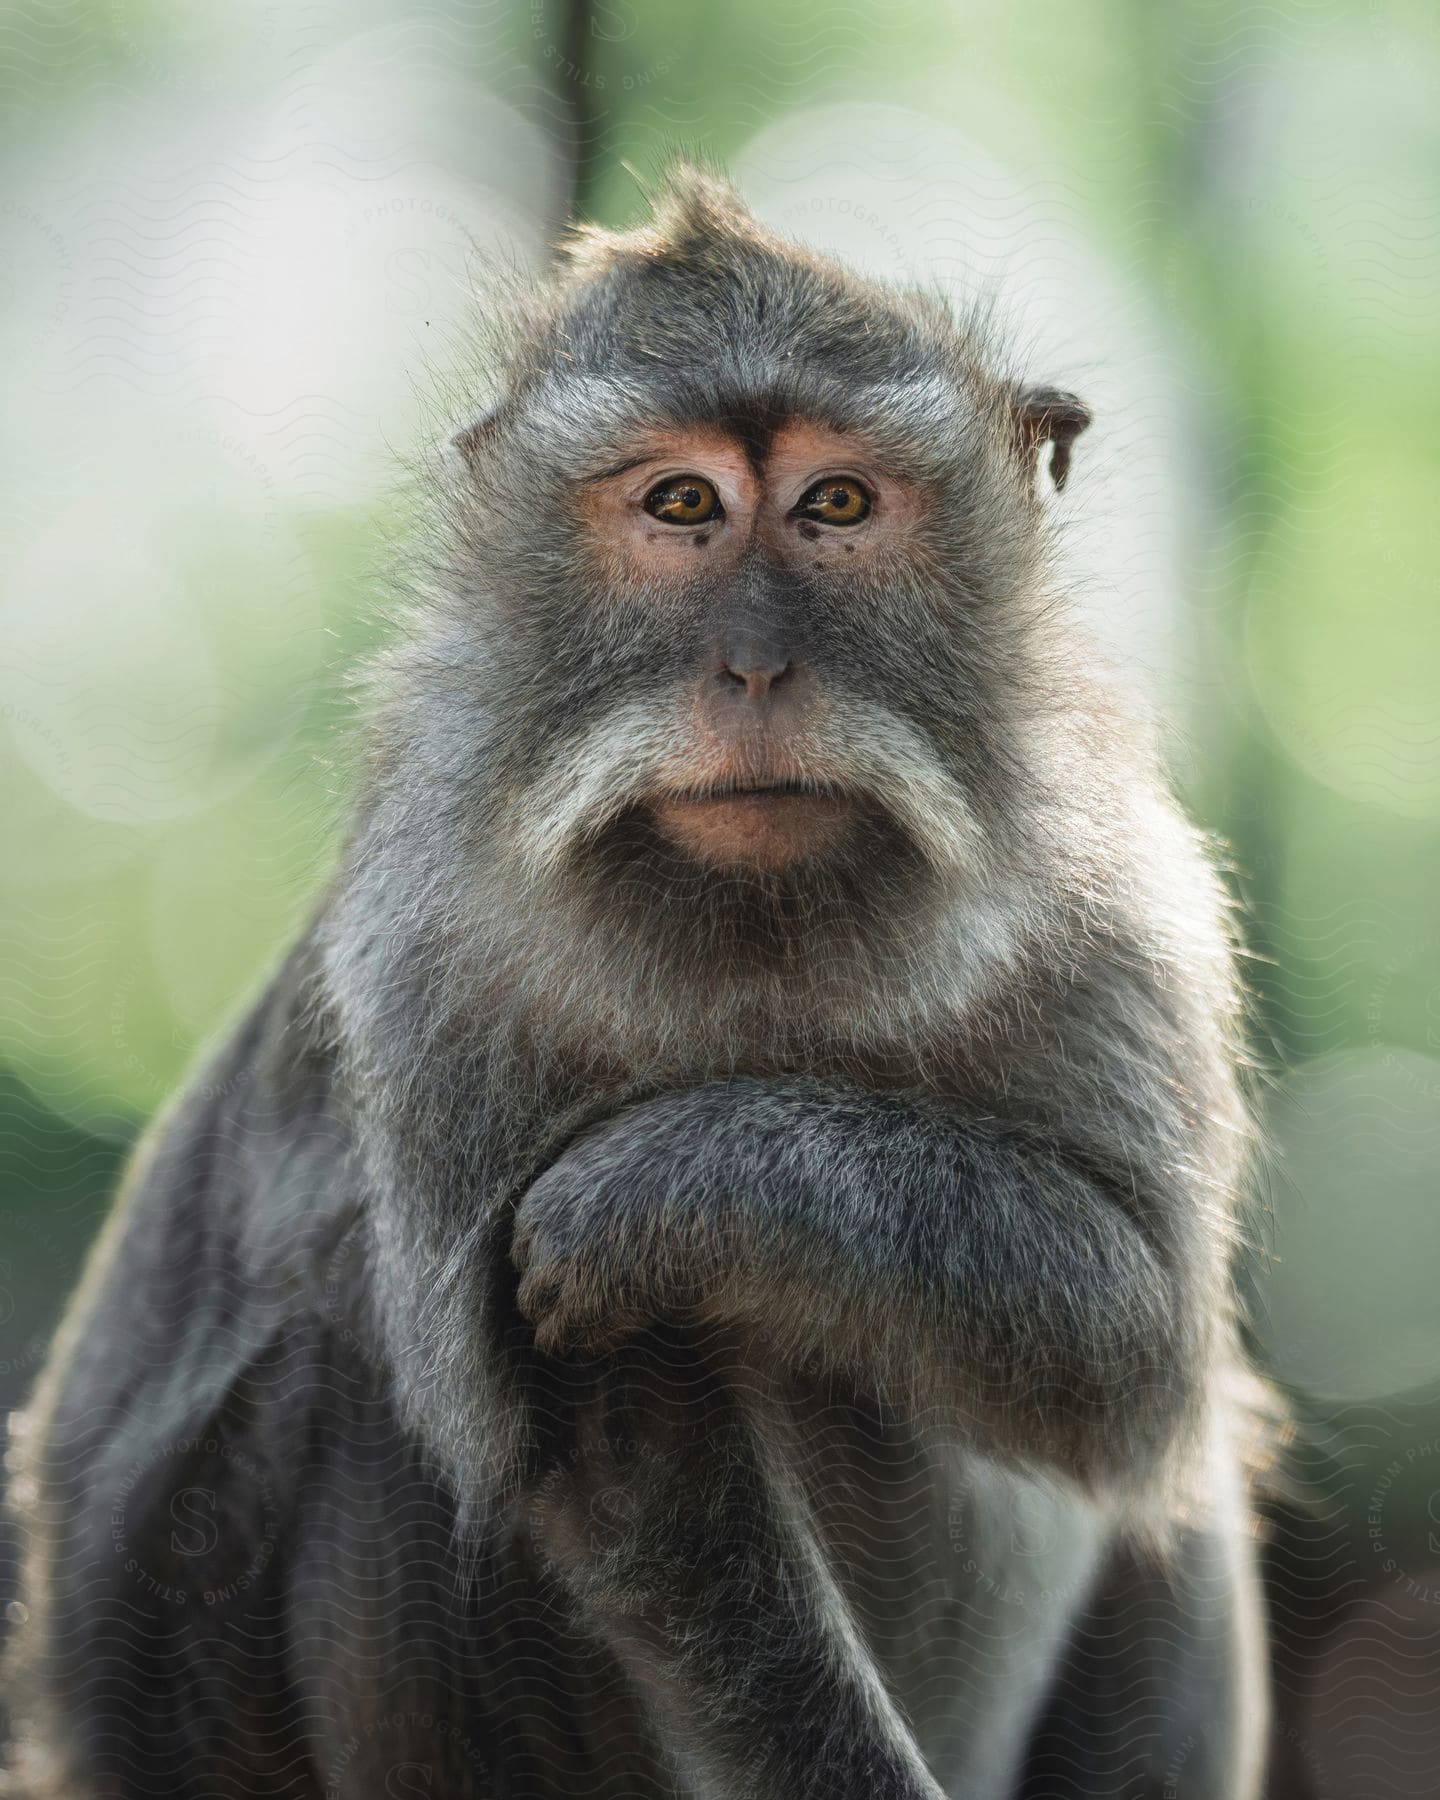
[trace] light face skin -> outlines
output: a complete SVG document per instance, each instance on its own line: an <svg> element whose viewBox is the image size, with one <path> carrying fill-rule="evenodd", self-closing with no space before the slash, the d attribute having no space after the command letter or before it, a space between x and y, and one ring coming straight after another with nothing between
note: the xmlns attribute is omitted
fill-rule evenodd
<svg viewBox="0 0 1440 1800"><path fill-rule="evenodd" d="M763 566L769 593L823 572L879 574L904 551L921 504L914 489L887 471L861 439L810 424L791 422L779 429L757 459L729 432L698 429L647 435L618 466L584 483L579 503L602 567L630 589L715 596L731 578L742 591L742 565ZM673 785L653 797L650 813L665 836L695 860L716 867L775 871L834 846L856 824L856 797L823 788L807 769L806 741L823 729L824 697L795 624L743 593L734 606L716 606L711 653L698 675L675 756Z"/></svg>

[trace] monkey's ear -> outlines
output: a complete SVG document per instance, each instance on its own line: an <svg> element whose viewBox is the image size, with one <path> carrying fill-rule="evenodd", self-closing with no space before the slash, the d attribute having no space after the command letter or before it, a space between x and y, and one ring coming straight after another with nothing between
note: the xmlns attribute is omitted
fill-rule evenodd
<svg viewBox="0 0 1440 1800"><path fill-rule="evenodd" d="M450 481L462 481L471 476L487 448L498 413L497 407L481 414L469 424L439 442L435 450L438 467Z"/></svg>
<svg viewBox="0 0 1440 1800"><path fill-rule="evenodd" d="M487 411L451 436L444 448L448 458L467 464L482 452L495 418L494 411Z"/></svg>
<svg viewBox="0 0 1440 1800"><path fill-rule="evenodd" d="M1090 409L1074 395L1054 388L1036 387L1018 391L1014 403L1017 440L1023 464L1028 473L1035 468L1041 448L1047 443L1053 444L1049 465L1050 476L1056 490L1063 489L1068 476L1073 442L1092 422Z"/></svg>

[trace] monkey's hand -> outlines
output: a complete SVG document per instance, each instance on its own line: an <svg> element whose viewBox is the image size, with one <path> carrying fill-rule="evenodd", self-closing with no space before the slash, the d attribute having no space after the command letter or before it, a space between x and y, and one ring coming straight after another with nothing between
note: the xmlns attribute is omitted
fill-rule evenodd
<svg viewBox="0 0 1440 1800"><path fill-rule="evenodd" d="M692 1126L699 1126L696 1094L662 1096L597 1127L573 1142L525 1193L517 1210L511 1253L521 1277L517 1303L535 1328L537 1346L548 1353L592 1355L607 1352L649 1324L714 1315L729 1294L732 1317L756 1286L757 1221L727 1201L728 1172L715 1161L713 1132L677 1132L677 1100L689 1101L683 1111Z"/></svg>

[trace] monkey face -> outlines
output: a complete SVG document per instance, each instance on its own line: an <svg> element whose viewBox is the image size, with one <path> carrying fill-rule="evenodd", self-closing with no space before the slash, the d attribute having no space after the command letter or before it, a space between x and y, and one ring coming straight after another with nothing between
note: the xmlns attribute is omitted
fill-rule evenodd
<svg viewBox="0 0 1440 1800"><path fill-rule="evenodd" d="M562 469L548 473L543 505L563 534L565 578L539 604L499 602L495 647L508 663L507 692L548 694L553 704L532 719L508 824L527 872L561 872L595 846L611 845L613 871L690 882L698 869L795 887L863 883L879 859L905 854L948 887L983 885L998 833L983 815L1010 754L1010 716L993 702L1025 658L1021 611L991 597L1000 581L1017 586L1027 550L1019 476L990 442L988 423L936 388L956 449L944 468L895 423L874 383L843 396L833 380L762 382L726 392L721 369L700 369L682 389L648 399L648 417L602 415ZM563 402L583 430L584 383L571 383ZM1008 511L996 508L996 487L1017 490Z"/></svg>
<svg viewBox="0 0 1440 1800"><path fill-rule="evenodd" d="M799 938L832 970L838 940L919 941L934 929L1009 940L993 922L1030 903L1039 834L1054 831L1055 718L1085 686L1063 640L1047 635L1043 512L1035 473L1041 445L1073 437L1086 415L1069 397L1044 390L1036 405L993 366L986 341L929 300L863 281L766 233L724 192L703 182L656 230L585 239L549 288L526 297L494 410L461 434L444 557L391 711L398 793L418 735L478 892L525 895L531 919L548 911L554 943L583 927L686 961L702 938L737 963L762 942L795 964Z"/></svg>
<svg viewBox="0 0 1440 1800"><path fill-rule="evenodd" d="M620 465L583 483L579 498L588 555L610 591L666 605L691 649L691 671L674 685L674 744L654 770L653 790L637 803L667 840L697 862L719 868L777 871L833 852L865 828L864 795L836 741L839 685L825 674L836 648L826 627L826 576L875 581L900 553L921 505L919 495L854 435L790 420L760 447L723 428L659 431L640 437Z"/></svg>
<svg viewBox="0 0 1440 1800"><path fill-rule="evenodd" d="M353 878L387 924L362 935L419 968L443 967L449 1014L461 1035L480 1019L632 1070L684 1049L694 1069L785 1066L829 1043L913 1044L924 1020L954 1019L1002 981L1087 881L1100 807L1084 803L1111 722L1048 582L1040 454L1053 443L1052 476L1087 414L1069 395L1015 385L984 322L958 318L934 300L865 280L765 231L721 185L691 171L658 202L654 225L624 234L581 232L548 279L521 289L498 331L493 405L454 439L407 630L394 638L373 684L372 743Z"/></svg>

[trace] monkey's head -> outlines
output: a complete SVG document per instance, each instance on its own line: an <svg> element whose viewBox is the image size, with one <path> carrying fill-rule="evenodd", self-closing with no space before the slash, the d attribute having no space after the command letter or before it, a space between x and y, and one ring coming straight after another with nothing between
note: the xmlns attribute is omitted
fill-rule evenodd
<svg viewBox="0 0 1440 1800"><path fill-rule="evenodd" d="M763 230L719 181L686 167L672 176L647 227L624 234L579 230L554 281L526 298L493 409L456 438L446 546L388 732L426 750L409 768L445 782L450 802L433 830L458 834L521 910L584 894L615 933L631 909L654 916L654 930L716 931L725 918L795 922L813 944L823 918L864 914L871 925L965 895L982 904L1000 878L1022 875L1035 843L1038 756L1065 686L1046 627L1044 457L1057 487L1089 414L1072 396L1015 384L941 303L863 280Z"/></svg>

